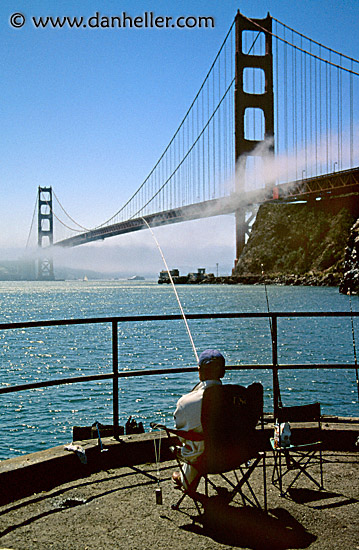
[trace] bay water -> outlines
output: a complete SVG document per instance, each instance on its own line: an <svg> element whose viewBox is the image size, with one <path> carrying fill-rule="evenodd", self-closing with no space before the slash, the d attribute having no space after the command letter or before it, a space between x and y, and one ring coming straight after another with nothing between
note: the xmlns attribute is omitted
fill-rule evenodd
<svg viewBox="0 0 359 550"><path fill-rule="evenodd" d="M348 363L348 369L279 370L282 404L291 405L320 401L325 414L345 416L359 416L359 409L354 364L351 318L297 318L289 316L278 320L278 364L327 363ZM178 314L180 309L170 285L158 285L156 281L94 281L6 282L0 283L0 323L137 315ZM0 396L0 417L2 433L0 460L72 442L72 426L89 426L97 421L103 424L112 424L112 380L99 381L28 390ZM112 373L111 322L98 324L0 330L1 368L0 386L9 386L68 377ZM144 321L119 324L119 371L125 371L196 366L194 354L183 320L150 322ZM270 365L272 357L269 319L252 319L190 320L189 325L198 353L207 348L218 348L230 365L261 364ZM131 416L149 430L151 420L173 424L173 412L177 399L197 383L197 373L171 374L121 378L119 404L121 425ZM266 312L267 308L264 286L239 285L178 285L177 290L185 313ZM338 294L338 288L267 286L271 312L315 312L350 311L349 297ZM266 412L273 410L271 369L228 371L224 382L247 385L253 381L260 381L264 387ZM354 317L354 330L359 344L359 319ZM359 297L353 296L352 302L353 311L359 310Z"/></svg>

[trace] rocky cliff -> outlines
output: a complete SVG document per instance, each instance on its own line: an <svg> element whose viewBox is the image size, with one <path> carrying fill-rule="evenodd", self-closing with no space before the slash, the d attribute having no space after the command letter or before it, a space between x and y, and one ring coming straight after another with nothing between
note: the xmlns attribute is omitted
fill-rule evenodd
<svg viewBox="0 0 359 550"><path fill-rule="evenodd" d="M345 293L350 292L354 294L359 294L359 218L351 229L346 249L345 248L344 266L343 268L344 274L340 284L340 292Z"/></svg>
<svg viewBox="0 0 359 550"><path fill-rule="evenodd" d="M262 264L265 280L289 284L306 284L339 286L344 276L344 269L348 270L350 261L347 250L345 269L344 264L346 246L351 247L352 254L359 258L359 251L349 239L351 229L359 214L358 195L332 198L311 203L292 203L288 204L268 203L260 207L247 244L233 273L242 282L251 282L262 278ZM359 269L357 281L359 286Z"/></svg>

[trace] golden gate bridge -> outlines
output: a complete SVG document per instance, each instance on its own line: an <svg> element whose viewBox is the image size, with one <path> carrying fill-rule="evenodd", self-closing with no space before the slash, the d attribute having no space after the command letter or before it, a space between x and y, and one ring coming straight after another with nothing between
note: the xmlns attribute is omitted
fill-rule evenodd
<svg viewBox="0 0 359 550"><path fill-rule="evenodd" d="M28 244L35 226L34 220L37 212L37 245L41 250L38 273L39 280L54 278L51 247L71 247L146 228L147 224L155 226L218 215L234 213L236 221L236 261L240 256L259 204L269 200L281 201L314 200L340 194L359 193L359 61L329 48L287 26L269 15L264 19L250 19L238 12L197 94L171 140L151 171L127 202L102 224L92 228L86 228L73 219L61 203L51 186L39 188Z"/></svg>

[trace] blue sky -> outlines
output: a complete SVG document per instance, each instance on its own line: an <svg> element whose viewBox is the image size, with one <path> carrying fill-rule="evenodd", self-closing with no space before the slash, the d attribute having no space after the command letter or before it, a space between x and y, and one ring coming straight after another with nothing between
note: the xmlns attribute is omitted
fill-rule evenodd
<svg viewBox="0 0 359 550"><path fill-rule="evenodd" d="M116 212L146 177L173 135L199 88L238 10L250 17L264 18L267 12L294 29L334 49L359 59L359 0L309 0L136 1L89 0L85 1L2 0L0 7L1 78L0 85L1 156L0 171L1 200L0 207L0 252L3 259L11 252L19 255L27 240L38 186L52 185L61 202L73 217L85 226L96 226ZM158 236L170 264L196 269L198 262L212 268L217 261L224 271L230 268L234 257L234 227L232 217L220 217L205 221L188 223L179 228L175 226L158 230ZM150 10L159 16L212 16L215 20L215 29L36 29L30 18L34 16L93 16L97 11L102 15L115 16L125 12L134 17ZM140 270L145 272L163 268L150 237L142 233L115 238L86 250L69 253L68 261L86 263L95 268L96 258L103 268L130 271L142 263ZM24 14L27 23L21 28L12 28L8 19L15 12ZM118 260L119 250L122 258L120 266Z"/></svg>

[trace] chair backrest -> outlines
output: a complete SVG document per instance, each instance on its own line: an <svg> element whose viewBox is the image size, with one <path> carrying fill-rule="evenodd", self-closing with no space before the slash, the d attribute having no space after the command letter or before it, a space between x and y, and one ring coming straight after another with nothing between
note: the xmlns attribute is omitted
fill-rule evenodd
<svg viewBox="0 0 359 550"><path fill-rule="evenodd" d="M263 413L263 385L255 383L247 388L239 385L215 385L206 389L203 396L201 417L205 446L205 452L202 460L206 462L205 469L209 472L217 472L230 470L246 461L258 451L255 435L255 428Z"/></svg>
<svg viewBox="0 0 359 550"><path fill-rule="evenodd" d="M316 401L316 403L298 406L284 407L278 407L278 423L289 422L320 422L321 416L321 412L320 403Z"/></svg>
<svg viewBox="0 0 359 550"><path fill-rule="evenodd" d="M288 407L279 407L277 415L278 423L291 422L291 443L295 445L298 444L302 444L318 442L321 438L321 412L320 403L314 403L305 405ZM310 424L310 426L306 426L302 431L292 427L294 423L306 424Z"/></svg>

